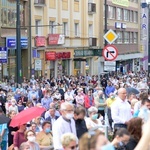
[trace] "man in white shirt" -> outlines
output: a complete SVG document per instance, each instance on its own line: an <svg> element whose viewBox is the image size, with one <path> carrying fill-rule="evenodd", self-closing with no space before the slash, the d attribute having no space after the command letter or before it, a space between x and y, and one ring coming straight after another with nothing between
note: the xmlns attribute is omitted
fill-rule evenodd
<svg viewBox="0 0 150 150"><path fill-rule="evenodd" d="M128 121L132 118L131 107L127 100L126 99L127 93L125 88L120 88L118 91L118 97L117 97L115 102L112 104L111 108L111 112L112 118L114 122L114 128L125 128L128 126L126 125Z"/></svg>
<svg viewBox="0 0 150 150"><path fill-rule="evenodd" d="M62 116L59 117L54 123L52 129L53 137L54 149L57 150L63 150L63 148L61 142L61 136L65 133L73 133L76 137L76 131L75 122L73 118L74 114L74 106L71 104L67 102L65 102L61 104L61 108L60 108Z"/></svg>

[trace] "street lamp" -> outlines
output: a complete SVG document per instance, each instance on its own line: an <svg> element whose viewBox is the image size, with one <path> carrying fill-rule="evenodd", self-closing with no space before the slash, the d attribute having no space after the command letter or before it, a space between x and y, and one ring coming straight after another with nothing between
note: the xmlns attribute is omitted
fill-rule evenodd
<svg viewBox="0 0 150 150"><path fill-rule="evenodd" d="M17 66L16 68L17 72L16 70L17 75L16 73L17 79L17 83L21 83L22 79L22 70L21 65L22 67L21 56L21 39L20 35L21 37L20 32L20 0L17 0L16 3L16 8L17 12L16 17L17 18L16 25L16 54L17 64L16 62Z"/></svg>

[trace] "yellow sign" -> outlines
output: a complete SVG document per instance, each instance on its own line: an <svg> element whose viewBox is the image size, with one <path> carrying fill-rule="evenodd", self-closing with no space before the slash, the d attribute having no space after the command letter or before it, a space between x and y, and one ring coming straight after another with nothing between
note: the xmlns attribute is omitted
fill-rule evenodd
<svg viewBox="0 0 150 150"><path fill-rule="evenodd" d="M110 44L112 44L118 37L116 33L111 29L104 35L104 39Z"/></svg>
<svg viewBox="0 0 150 150"><path fill-rule="evenodd" d="M129 5L129 0L112 0L112 3L118 5L126 7L130 6Z"/></svg>
<svg viewBox="0 0 150 150"><path fill-rule="evenodd" d="M143 53L144 52L144 48L143 45L140 45L140 52Z"/></svg>

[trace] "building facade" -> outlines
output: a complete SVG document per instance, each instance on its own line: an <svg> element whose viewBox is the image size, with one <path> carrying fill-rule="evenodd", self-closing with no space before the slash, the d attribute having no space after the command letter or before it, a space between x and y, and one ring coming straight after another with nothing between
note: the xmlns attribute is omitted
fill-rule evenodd
<svg viewBox="0 0 150 150"><path fill-rule="evenodd" d="M84 74L89 73L90 75L99 73L97 68L98 64L95 54L103 45L103 39L101 35L103 34L103 23L102 19L103 11L103 2L98 0L63 0L59 1L53 0L49 1L39 0L34 0L31 5L32 15L32 49L35 53L34 57L32 57L32 69L34 73L38 76L45 74L51 77L56 77L59 75L73 75Z"/></svg>
<svg viewBox="0 0 150 150"><path fill-rule="evenodd" d="M16 76L16 50L17 52L16 45L16 4L13 0L0 0L0 41L0 46L1 52L3 49L7 49L7 55L6 61L3 61L1 57L0 64L1 64L0 69L1 69L0 73L0 77L10 77L11 75ZM25 68L28 68L26 61L27 59L27 55L28 49L27 51L28 45L28 40L26 30L24 27L26 21L25 18L25 14L24 7L26 2L22 1L20 3L20 11L21 35L21 39L20 44L21 42L21 48L22 56L19 57L22 57L22 71L23 75L27 75L28 69Z"/></svg>
<svg viewBox="0 0 150 150"><path fill-rule="evenodd" d="M115 70L123 72L134 71L140 71L140 67L141 69L143 67L139 65L141 64L142 66L141 58L143 58L142 47L141 49L140 42L141 23L140 25L141 20L141 16L140 11L141 5L140 1L136 0L123 0L119 1L113 0L106 0L106 6L104 2L104 17L105 15L105 7L107 11L107 30L112 29L118 36L117 40L112 44L118 49L119 56L118 54L118 56L115 61L116 61L116 68ZM105 60L101 56L100 60L101 72L105 70L103 68ZM110 70L106 70L105 71L109 71Z"/></svg>

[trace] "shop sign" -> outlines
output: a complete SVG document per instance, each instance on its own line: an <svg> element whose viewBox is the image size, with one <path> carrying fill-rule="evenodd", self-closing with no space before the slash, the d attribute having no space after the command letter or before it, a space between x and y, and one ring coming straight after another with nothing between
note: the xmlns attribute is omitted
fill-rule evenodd
<svg viewBox="0 0 150 150"><path fill-rule="evenodd" d="M50 60L63 59L67 59L71 58L71 53L69 52L57 52L59 53L53 52L45 52L45 58L46 60Z"/></svg>
<svg viewBox="0 0 150 150"><path fill-rule="evenodd" d="M69 52L59 52L57 53L56 54L56 59L69 59L71 57L71 53Z"/></svg>
<svg viewBox="0 0 150 150"><path fill-rule="evenodd" d="M0 63L7 63L7 56L8 58L7 53L7 47L0 47Z"/></svg>
<svg viewBox="0 0 150 150"><path fill-rule="evenodd" d="M35 70L42 70L42 60L38 59L36 59L35 62Z"/></svg>
<svg viewBox="0 0 150 150"><path fill-rule="evenodd" d="M84 49L80 50L75 50L74 53L74 57L83 57L90 56L94 56L94 50Z"/></svg>
<svg viewBox="0 0 150 150"><path fill-rule="evenodd" d="M35 46L38 47L46 46L46 38L43 36L38 36L36 37L35 38Z"/></svg>
<svg viewBox="0 0 150 150"><path fill-rule="evenodd" d="M8 48L12 48L16 49L16 43L17 45L16 41L16 37L6 37L6 47ZM24 37L20 39L21 47L22 48L27 48L28 46L28 39Z"/></svg>
<svg viewBox="0 0 150 150"><path fill-rule="evenodd" d="M45 52L45 59L51 61L49 60L53 61L51 60L56 60L56 52Z"/></svg>
<svg viewBox="0 0 150 150"><path fill-rule="evenodd" d="M74 57L82 57L95 56L102 56L102 49L83 49L81 50L74 50Z"/></svg>
<svg viewBox="0 0 150 150"><path fill-rule="evenodd" d="M65 42L65 36L60 34L49 34L48 37L48 45L58 45L66 43Z"/></svg>

